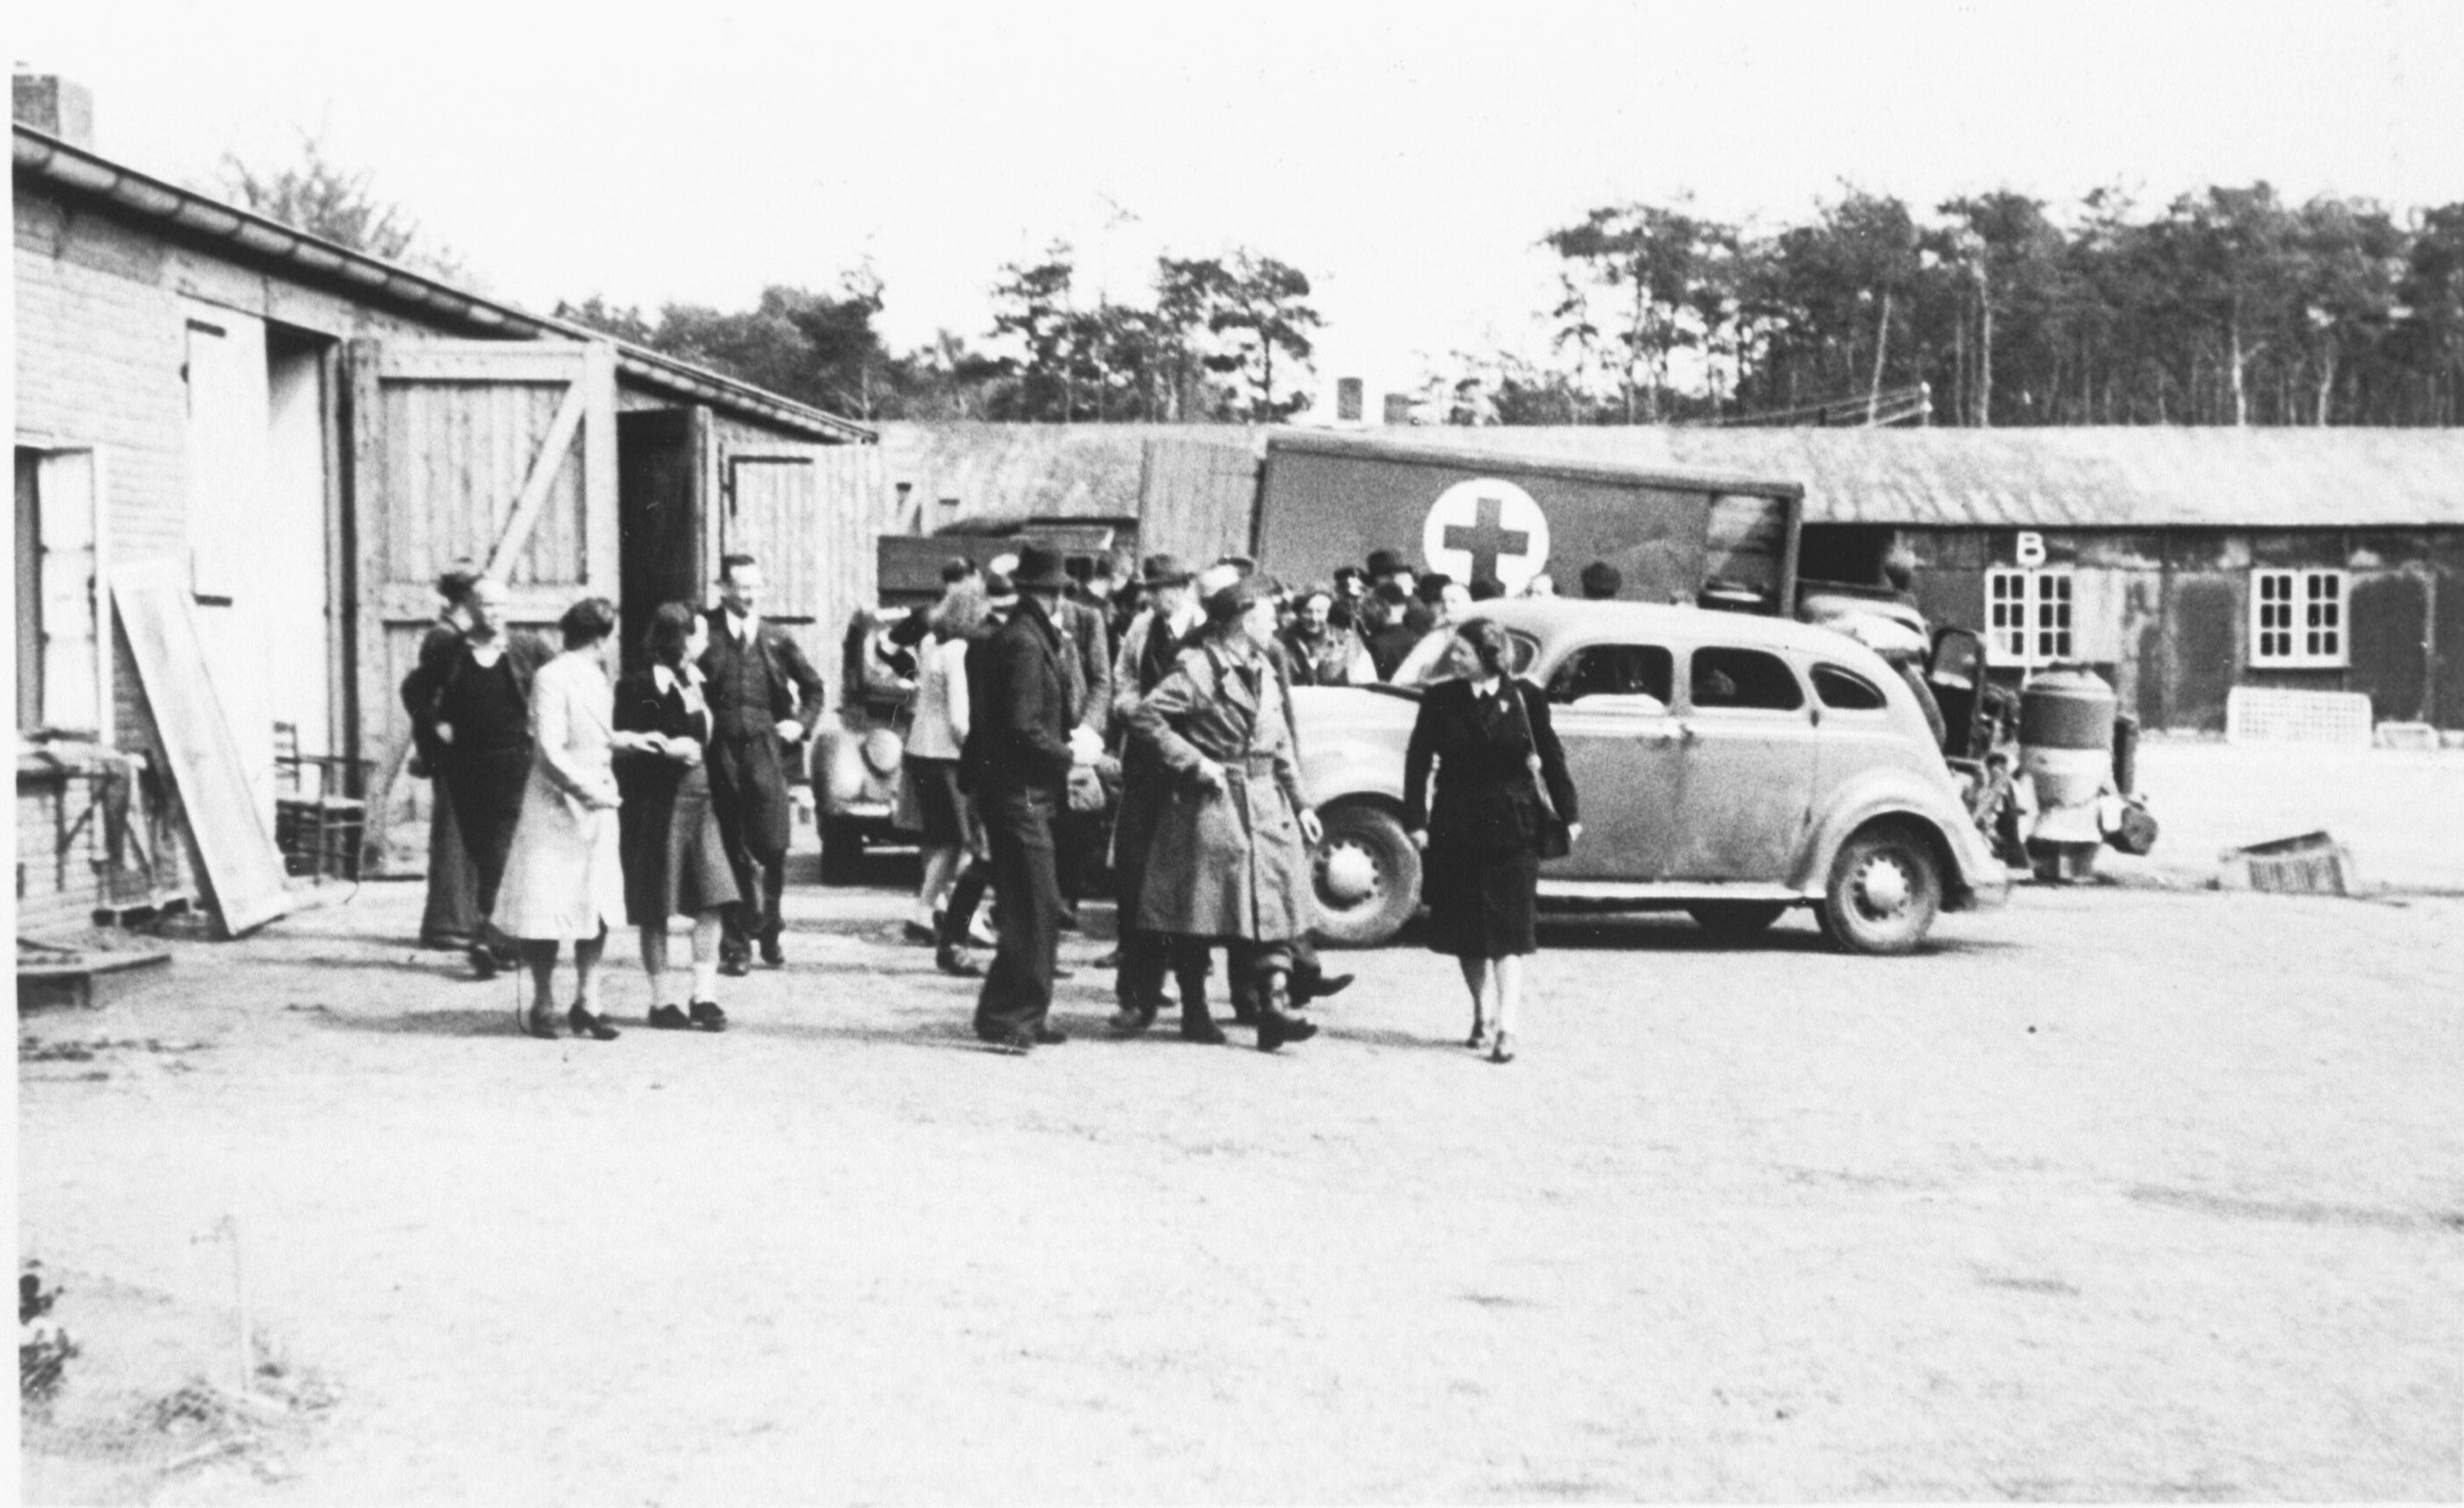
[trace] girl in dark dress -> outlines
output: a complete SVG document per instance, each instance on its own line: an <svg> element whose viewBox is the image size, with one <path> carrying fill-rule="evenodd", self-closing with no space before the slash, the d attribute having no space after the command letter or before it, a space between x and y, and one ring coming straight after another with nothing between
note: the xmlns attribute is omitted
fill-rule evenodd
<svg viewBox="0 0 2464 1508"><path fill-rule="evenodd" d="M653 1028L724 1030L727 1017L715 1000L723 912L739 898L710 802L705 749L713 727L696 663L706 645L707 622L681 602L659 607L646 633L650 667L624 676L615 690L614 726L618 732L650 735L644 748L618 755L614 767L620 793L619 840L627 919L638 929L641 955L652 1000L649 1022ZM663 998L669 957L669 918L679 911L693 917L693 988L689 1009Z"/></svg>
<svg viewBox="0 0 2464 1508"><path fill-rule="evenodd" d="M1454 678L1430 686L1424 694L1405 755L1405 822L1413 842L1424 852L1422 893L1429 908L1430 948L1457 957L1474 1007L1469 1047L1488 1046L1492 1062L1512 1060L1510 1035L1524 982L1523 957L1535 951L1534 916L1543 810L1535 780L1545 780L1551 805L1577 837L1575 796L1542 692L1507 673L1507 636L1493 621L1471 620L1458 629L1449 650Z"/></svg>

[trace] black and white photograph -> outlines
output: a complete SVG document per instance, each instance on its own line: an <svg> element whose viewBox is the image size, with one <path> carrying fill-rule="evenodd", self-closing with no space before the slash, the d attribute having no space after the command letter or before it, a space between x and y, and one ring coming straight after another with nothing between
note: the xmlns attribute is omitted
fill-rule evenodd
<svg viewBox="0 0 2464 1508"><path fill-rule="evenodd" d="M2464 1501L2464 4L1933 0L1180 6L384 4L52 2L12 9L12 351L19 1350L14 1499L37 1505Z"/></svg>

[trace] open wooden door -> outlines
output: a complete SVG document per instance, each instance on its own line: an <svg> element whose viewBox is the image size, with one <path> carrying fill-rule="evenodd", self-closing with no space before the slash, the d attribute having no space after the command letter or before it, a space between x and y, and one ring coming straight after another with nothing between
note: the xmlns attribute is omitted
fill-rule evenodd
<svg viewBox="0 0 2464 1508"><path fill-rule="evenodd" d="M370 848L381 866L391 850L425 853L425 816L426 782L402 780L409 730L397 691L439 609L434 578L456 560L472 560L507 580L515 624L548 631L568 606L586 595L617 598L620 588L619 479L614 347L599 341L359 340L349 351L356 732L359 756L373 761Z"/></svg>

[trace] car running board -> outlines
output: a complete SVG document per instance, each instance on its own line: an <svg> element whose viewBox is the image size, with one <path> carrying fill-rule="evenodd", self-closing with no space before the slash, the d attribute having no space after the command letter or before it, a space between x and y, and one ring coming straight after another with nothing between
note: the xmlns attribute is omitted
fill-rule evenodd
<svg viewBox="0 0 2464 1508"><path fill-rule="evenodd" d="M1709 901L1794 904L1814 899L1786 885L1767 883L1674 882L1630 882L1555 879L1545 875L1539 881L1537 893L1540 899L1629 904L1639 906L1666 905L1679 906Z"/></svg>

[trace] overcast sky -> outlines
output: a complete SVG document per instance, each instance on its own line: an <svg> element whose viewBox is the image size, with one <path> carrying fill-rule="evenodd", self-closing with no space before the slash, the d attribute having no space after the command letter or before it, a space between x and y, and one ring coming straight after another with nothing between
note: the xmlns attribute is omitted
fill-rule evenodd
<svg viewBox="0 0 2464 1508"><path fill-rule="evenodd" d="M99 149L162 177L209 186L223 153L276 162L307 128L407 208L495 295L536 308L599 292L622 303L748 305L766 282L825 287L867 258L886 281L888 335L904 347L946 327L979 340L998 267L1070 240L1090 286L1142 298L1154 256L1256 248L1307 271L1328 323L1320 372L1369 375L1375 391L1410 381L1423 353L1502 345L1535 351L1550 266L1534 240L1597 203L1691 194L1707 213L1770 224L1799 218L1846 181L1925 207L1957 192L2007 186L2060 203L2118 182L2153 204L2203 185L2266 179L2296 199L2332 190L2410 207L2464 200L2464 2L2431 0L2200 4L1457 5L973 6L415 4L87 4L12 7L14 58L93 89Z"/></svg>

